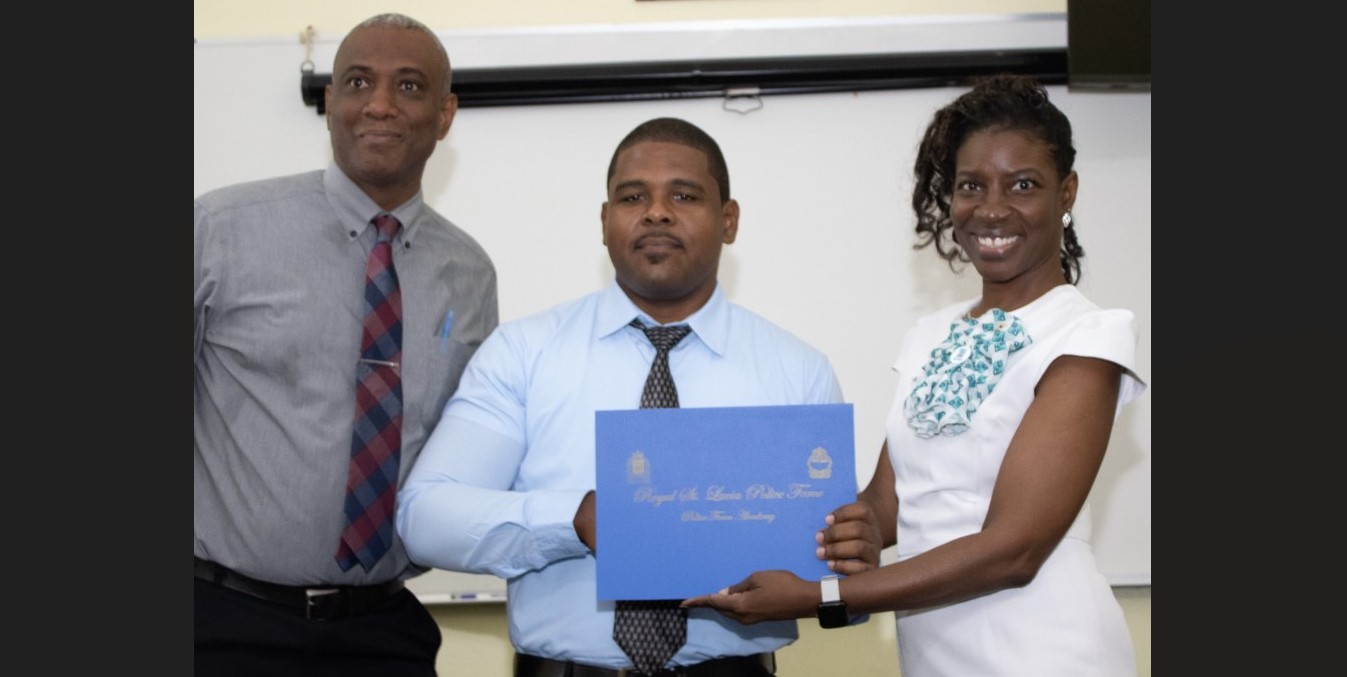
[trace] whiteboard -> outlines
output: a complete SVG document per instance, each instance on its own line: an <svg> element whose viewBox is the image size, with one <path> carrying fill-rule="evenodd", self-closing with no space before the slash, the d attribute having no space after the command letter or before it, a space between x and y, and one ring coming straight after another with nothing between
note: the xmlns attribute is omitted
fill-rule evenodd
<svg viewBox="0 0 1347 677"><path fill-rule="evenodd" d="M599 215L607 166L615 144L638 123L659 116L680 116L704 128L719 141L729 164L733 195L743 207L738 240L724 251L719 278L730 298L764 315L828 353L856 413L857 481L863 487L872 474L897 384L891 369L903 331L920 315L979 292L974 271L956 275L929 250L913 251L910 168L920 134L933 111L963 90L934 88L763 97L763 107L747 114L726 110L716 98L677 100L460 108L449 135L430 160L424 180L425 200L480 241L498 267L501 321L514 319L598 289L614 276L601 240ZM1065 25L1059 16L886 23L702 27L676 50L678 27L656 31L622 27L577 29L573 32L441 32L458 68L514 65L524 51L532 62L608 62L786 53L791 40L820 51L985 48L965 44L967 33L1016 46L1064 46ZM1049 92L1075 125L1081 188L1074 212L1085 253L1081 290L1102 306L1133 309L1140 329L1138 360L1141 377L1151 380L1151 92L1079 92L1055 85ZM194 195L233 182L322 168L332 158L324 118L302 103L298 82L305 49L296 41L195 43L194 48ZM1149 585L1151 572L1150 391L1123 410L1091 498L1096 556L1113 585ZM436 572L413 582L418 595L439 601L455 593L504 590L494 576ZM335 43L320 43L313 56L318 72L330 72ZM505 42L530 45L529 50L502 50Z"/></svg>

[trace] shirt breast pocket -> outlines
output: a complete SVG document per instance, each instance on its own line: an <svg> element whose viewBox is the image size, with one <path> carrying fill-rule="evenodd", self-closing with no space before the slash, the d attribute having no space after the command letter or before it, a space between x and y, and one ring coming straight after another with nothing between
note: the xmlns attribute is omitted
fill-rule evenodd
<svg viewBox="0 0 1347 677"><path fill-rule="evenodd" d="M451 339L431 350L431 356L425 374L425 396L422 400L422 423L428 431L437 423L446 404L456 389L469 360L477 348L477 344L470 345Z"/></svg>

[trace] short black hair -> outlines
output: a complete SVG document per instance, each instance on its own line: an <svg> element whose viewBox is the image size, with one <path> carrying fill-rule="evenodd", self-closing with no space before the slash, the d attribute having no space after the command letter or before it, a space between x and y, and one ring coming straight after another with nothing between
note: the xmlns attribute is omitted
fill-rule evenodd
<svg viewBox="0 0 1347 677"><path fill-rule="evenodd" d="M712 137L699 127L679 118L664 117L649 120L639 125L625 136L614 151L607 172L607 181L611 182L615 172L618 155L627 148L638 143L647 142L663 142L679 144L702 151L707 157L710 174L718 184L722 205L730 200L730 183L726 162L720 147Z"/></svg>
<svg viewBox="0 0 1347 677"><path fill-rule="evenodd" d="M452 79L452 68L448 53L438 35L423 23L405 14L390 12L372 16L357 24L349 33L365 28L391 27L418 30L430 37L438 52L442 56L446 74L443 84L445 96L451 91Z"/></svg>

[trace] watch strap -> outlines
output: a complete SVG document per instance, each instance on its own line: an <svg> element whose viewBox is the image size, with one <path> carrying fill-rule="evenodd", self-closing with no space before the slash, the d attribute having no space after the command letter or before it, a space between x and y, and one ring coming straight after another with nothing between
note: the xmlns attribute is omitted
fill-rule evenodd
<svg viewBox="0 0 1347 677"><path fill-rule="evenodd" d="M835 575L824 576L821 580L822 602L825 603L840 601L840 590L839 577Z"/></svg>

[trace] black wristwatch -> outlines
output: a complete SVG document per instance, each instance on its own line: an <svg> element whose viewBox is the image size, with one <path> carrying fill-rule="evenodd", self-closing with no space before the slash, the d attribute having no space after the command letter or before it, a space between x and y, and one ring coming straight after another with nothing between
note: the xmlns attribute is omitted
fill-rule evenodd
<svg viewBox="0 0 1347 677"><path fill-rule="evenodd" d="M846 627L850 620L846 602L841 600L840 595L839 577L834 574L821 578L822 602L818 607L818 616L820 627L827 629Z"/></svg>

